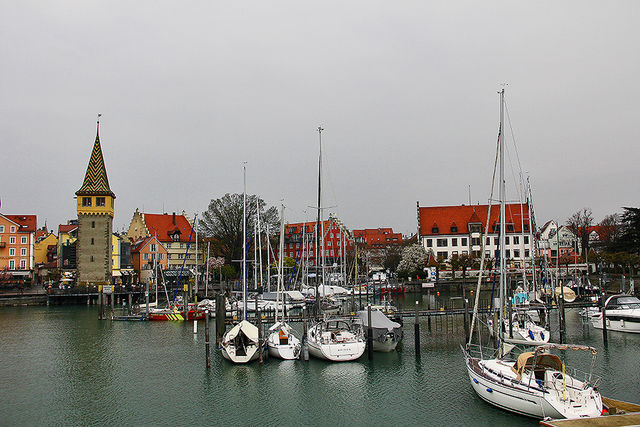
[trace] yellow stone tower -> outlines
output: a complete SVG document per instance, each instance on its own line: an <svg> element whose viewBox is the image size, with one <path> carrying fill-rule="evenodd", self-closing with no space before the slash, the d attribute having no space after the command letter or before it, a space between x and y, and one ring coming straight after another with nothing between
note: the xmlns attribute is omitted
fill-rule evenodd
<svg viewBox="0 0 640 427"><path fill-rule="evenodd" d="M112 227L115 195L110 189L99 138L99 120L98 120L96 137L82 187L76 192L77 200L78 230L77 249L76 257L77 261L77 281L78 285L111 283L112 275Z"/></svg>

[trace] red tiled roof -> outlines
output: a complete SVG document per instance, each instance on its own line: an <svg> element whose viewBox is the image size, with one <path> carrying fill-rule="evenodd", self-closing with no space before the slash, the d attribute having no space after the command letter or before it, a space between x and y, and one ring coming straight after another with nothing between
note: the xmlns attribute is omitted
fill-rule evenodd
<svg viewBox="0 0 640 427"><path fill-rule="evenodd" d="M184 242L188 242L192 229L191 225L185 216L176 214L175 217L175 225L174 222L174 214L144 214L144 221L149 232L152 236L157 234L157 237L160 242L169 242L173 241L171 236L178 231L180 238L176 241ZM191 241L195 243L195 231L191 236Z"/></svg>
<svg viewBox="0 0 640 427"><path fill-rule="evenodd" d="M36 228L37 216L35 215L5 215L5 217L21 226L20 227L17 232L35 232L37 227Z"/></svg>
<svg viewBox="0 0 640 427"><path fill-rule="evenodd" d="M485 230L488 210L488 205L464 205L460 206L426 207L419 207L420 223L420 235L434 235L469 234L468 223L481 223L483 234ZM506 204L506 224L514 224L514 233L522 233L521 210L521 205L525 224L529 224L528 206L526 203L522 204ZM499 223L499 217L500 205L492 205L491 210L490 225L489 232L493 232L493 225ZM439 228L437 233L432 232L433 227ZM452 231L452 226L457 227L457 231Z"/></svg>
<svg viewBox="0 0 640 427"><path fill-rule="evenodd" d="M59 233L68 233L76 229L77 229L78 225L76 224L60 224L58 228L59 228Z"/></svg>

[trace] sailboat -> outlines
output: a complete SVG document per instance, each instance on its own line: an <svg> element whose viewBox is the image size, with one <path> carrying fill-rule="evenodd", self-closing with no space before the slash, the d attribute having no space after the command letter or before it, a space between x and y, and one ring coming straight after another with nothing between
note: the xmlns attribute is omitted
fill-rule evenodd
<svg viewBox="0 0 640 427"><path fill-rule="evenodd" d="M281 218L280 241L276 299L275 322L269 329L269 334L267 341L269 355L283 359L289 360L298 358L301 350L301 344L299 339L294 335L291 327L284 320L280 321L278 320L282 282L283 271L284 237L284 206L281 206Z"/></svg>
<svg viewBox="0 0 640 427"><path fill-rule="evenodd" d="M244 305L243 310L243 320L237 324L229 331L224 334L221 343L221 349L223 357L235 363L247 363L258 358L260 342L258 328L247 320L247 279L246 256L246 166L243 165L244 184L243 187L243 252L242 267L243 301Z"/></svg>
<svg viewBox="0 0 640 427"><path fill-rule="evenodd" d="M346 317L336 318L328 317L325 312L322 319L307 330L307 341L309 352L312 356L329 361L351 361L360 358L365 350L366 344L362 324L359 320ZM322 141L321 137L323 129L318 126L319 140L318 187L317 221L316 230L316 250L320 247L322 251L322 286L325 287L324 266L324 234L321 230L321 197ZM317 307L321 310L320 293L317 286L315 294ZM316 256L316 264L320 258Z"/></svg>
<svg viewBox="0 0 640 427"><path fill-rule="evenodd" d="M595 359L596 350L588 346L531 342L505 338L504 328L499 328L499 338L497 354L493 354L492 349L484 349L479 345L472 345L474 326L478 318L477 313L482 274L479 274L475 303L468 344L462 348L468 373L472 387L479 397L491 404L505 410L536 418L578 418L600 416L603 407L601 395L598 391L599 378L591 373L581 373L574 369L569 370L558 356L551 352L555 350L574 350L590 352ZM504 306L506 294L505 241L505 192L504 169L504 88L500 93L500 126L498 142L500 175L500 252L500 325L504 324ZM534 350L521 353L516 359L510 358L505 348L507 344L512 350L516 344L537 346ZM483 272L485 259L482 255L480 271ZM489 221L488 219L485 235L488 231Z"/></svg>

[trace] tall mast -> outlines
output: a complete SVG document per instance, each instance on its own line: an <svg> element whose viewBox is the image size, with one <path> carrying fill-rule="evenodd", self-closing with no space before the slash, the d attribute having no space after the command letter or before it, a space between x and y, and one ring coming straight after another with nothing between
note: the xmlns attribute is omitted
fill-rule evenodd
<svg viewBox="0 0 640 427"><path fill-rule="evenodd" d="M243 162L243 237L243 247L242 268L242 272L243 298L243 320L247 320L247 287L246 254L246 162Z"/></svg>
<svg viewBox="0 0 640 427"><path fill-rule="evenodd" d="M316 305L320 306L319 300L320 300L318 292L318 264L320 260L319 253L320 234L321 220L321 180L322 158L322 132L324 129L320 126L317 128L319 136L319 146L318 169L318 181L317 204L317 217L315 239L316 277Z"/></svg>
<svg viewBox="0 0 640 427"><path fill-rule="evenodd" d="M504 87L500 92L500 113L499 148L499 180L500 218L500 225L499 229L500 233L500 248L499 252L500 258L500 314L499 318L500 344L500 357L503 357L503 341L504 335L502 332L504 314L506 283L505 252L505 237L506 233L505 214L505 189L504 166Z"/></svg>
<svg viewBox="0 0 640 427"><path fill-rule="evenodd" d="M284 206L285 205L281 204L281 211L280 216L281 220L280 233L279 249L278 272L277 283L276 300L275 323L278 323L279 304L282 281L283 267L284 233Z"/></svg>

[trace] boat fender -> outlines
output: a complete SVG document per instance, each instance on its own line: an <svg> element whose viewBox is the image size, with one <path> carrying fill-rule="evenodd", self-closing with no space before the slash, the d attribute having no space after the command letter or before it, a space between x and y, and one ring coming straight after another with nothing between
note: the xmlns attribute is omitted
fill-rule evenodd
<svg viewBox="0 0 640 427"><path fill-rule="evenodd" d="M542 341L546 340L545 339L545 337L544 332L540 332L540 336Z"/></svg>
<svg viewBox="0 0 640 427"><path fill-rule="evenodd" d="M473 380L475 384L479 384L478 383L477 379L474 378Z"/></svg>
<svg viewBox="0 0 640 427"><path fill-rule="evenodd" d="M487 388L486 391L490 393L494 392L493 391L491 388Z"/></svg>
<svg viewBox="0 0 640 427"><path fill-rule="evenodd" d="M535 340L535 337L533 332L529 329L528 332L528 334L531 339L531 340Z"/></svg>

